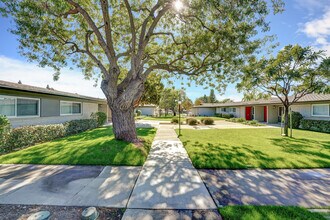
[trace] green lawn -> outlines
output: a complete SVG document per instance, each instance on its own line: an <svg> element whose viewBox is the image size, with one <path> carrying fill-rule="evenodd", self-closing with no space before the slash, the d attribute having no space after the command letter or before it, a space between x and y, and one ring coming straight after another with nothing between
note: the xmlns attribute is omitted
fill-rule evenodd
<svg viewBox="0 0 330 220"><path fill-rule="evenodd" d="M193 163L196 168L232 169L257 168L319 168L330 167L330 134L299 130L293 130L294 138L284 137L280 136L280 129L274 128L263 128L261 129L221 129L199 130L182 130L182 135L180 138L186 148Z"/></svg>
<svg viewBox="0 0 330 220"><path fill-rule="evenodd" d="M115 140L112 130L112 127L103 127L64 138L41 144L36 145L28 148L4 155L0 156L0 164L56 164L79 165L143 165L148 154L155 133L155 129L141 128L137 130L139 137L145 140L144 146L139 146L129 143Z"/></svg>
<svg viewBox="0 0 330 220"><path fill-rule="evenodd" d="M289 206L283 207L285 206L228 206L219 209L220 213L224 220L286 220L290 219L305 220L326 220L321 214L311 212L306 209L298 207Z"/></svg>

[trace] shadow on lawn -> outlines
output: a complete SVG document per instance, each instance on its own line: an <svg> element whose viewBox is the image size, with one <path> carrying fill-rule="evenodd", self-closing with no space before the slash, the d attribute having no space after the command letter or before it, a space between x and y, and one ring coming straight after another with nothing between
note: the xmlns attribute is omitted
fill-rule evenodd
<svg viewBox="0 0 330 220"><path fill-rule="evenodd" d="M317 159L313 159L313 161L317 162L320 166L321 167L329 167L330 163L330 141L318 141L309 139L301 138L292 138L284 137L282 138L272 138L271 140L274 145L282 148L282 151L294 154L298 156L301 155L309 155L314 156L319 158ZM317 146L321 147L321 150L315 151L315 149L313 149L313 146Z"/></svg>
<svg viewBox="0 0 330 220"><path fill-rule="evenodd" d="M80 165L141 165L143 164L150 149L151 141L148 136L156 133L154 129L141 128L137 129L138 136L142 138L146 138L143 147L139 147L127 142L115 140L111 127L104 127L85 132L79 134L40 144L18 151L6 155L0 156L0 163L12 163L35 164L57 164Z"/></svg>
<svg viewBox="0 0 330 220"><path fill-rule="evenodd" d="M316 166L307 162L311 161L317 164L317 167L329 167L330 163L330 141L319 141L301 138L302 139L290 138L272 138L271 141L271 145L276 146L277 150L272 154L267 151L256 150L253 146L245 144L239 146L223 144L201 143L197 141L193 143L189 141L183 142L184 146L188 149L188 153L193 163L196 168L213 168L217 169L221 168L228 169L264 168L310 168ZM300 155L304 155L304 158L299 158ZM307 161L306 158L306 157L310 156ZM296 158L293 160L289 160L292 158ZM267 147L265 144L265 150Z"/></svg>
<svg viewBox="0 0 330 220"><path fill-rule="evenodd" d="M257 167L263 168L274 167L278 161L282 161L285 159L281 157L271 157L263 152L258 150L254 150L252 146L245 144L241 146L232 146L224 144L219 145L215 145L210 143L204 144L197 142L191 145L200 150L197 152L192 152L188 151L189 156L192 160L193 164L196 168L206 168L204 169L213 168L238 169L243 169ZM183 143L186 147L190 141L187 141ZM257 163L250 163L251 159L257 161Z"/></svg>

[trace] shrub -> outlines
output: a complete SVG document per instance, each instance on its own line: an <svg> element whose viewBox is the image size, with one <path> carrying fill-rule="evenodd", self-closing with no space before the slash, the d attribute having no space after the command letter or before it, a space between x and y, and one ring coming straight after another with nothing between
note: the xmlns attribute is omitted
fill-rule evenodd
<svg viewBox="0 0 330 220"><path fill-rule="evenodd" d="M324 120L316 120L306 119L302 119L301 122L301 128L307 130L317 131L321 132L330 133L330 121Z"/></svg>
<svg viewBox="0 0 330 220"><path fill-rule="evenodd" d="M173 117L171 120L171 123L175 123L175 124L179 123L179 121L177 117Z"/></svg>
<svg viewBox="0 0 330 220"><path fill-rule="evenodd" d="M141 110L136 110L136 112L137 116L141 116L142 112Z"/></svg>
<svg viewBox="0 0 330 220"><path fill-rule="evenodd" d="M189 124L189 120L193 118L186 118L186 124Z"/></svg>
<svg viewBox="0 0 330 220"><path fill-rule="evenodd" d="M214 120L211 118L205 118L201 119L201 122L206 125L213 125L214 124Z"/></svg>
<svg viewBox="0 0 330 220"><path fill-rule="evenodd" d="M99 127L105 124L107 120L107 114L103 112L95 112L97 113L92 113L91 116L91 118L96 120L98 125L98 127Z"/></svg>
<svg viewBox="0 0 330 220"><path fill-rule="evenodd" d="M222 117L222 113L216 113L215 116L218 117Z"/></svg>
<svg viewBox="0 0 330 220"><path fill-rule="evenodd" d="M236 118L236 121L240 123L245 122L247 120L244 118Z"/></svg>
<svg viewBox="0 0 330 220"><path fill-rule="evenodd" d="M5 147L5 143L8 135L9 135L10 129L10 123L6 116L2 115L0 115L0 148ZM0 150L1 152L1 148Z"/></svg>
<svg viewBox="0 0 330 220"><path fill-rule="evenodd" d="M56 124L54 125L45 125L27 126L16 128L11 131L6 141L6 145L7 151L10 150L10 151L17 148L21 148L31 146L40 143L52 140L58 138L66 136L65 127L63 124Z"/></svg>
<svg viewBox="0 0 330 220"><path fill-rule="evenodd" d="M292 112L292 128L296 129L299 128L301 120L302 118L303 120L303 116L298 112Z"/></svg>
<svg viewBox="0 0 330 220"><path fill-rule="evenodd" d="M260 123L256 120L253 120L248 122L250 123L248 124L253 125L258 125Z"/></svg>
<svg viewBox="0 0 330 220"><path fill-rule="evenodd" d="M96 128L98 127L98 123L97 120L93 119L81 119L79 120L75 120L69 121L64 123L66 136L67 135L76 134L81 132Z"/></svg>
<svg viewBox="0 0 330 220"><path fill-rule="evenodd" d="M198 123L198 121L196 119L192 118L188 121L189 126L190 125L197 125Z"/></svg>
<svg viewBox="0 0 330 220"><path fill-rule="evenodd" d="M234 118L234 115L233 114L229 114L223 113L222 116L224 118L231 119L229 118Z"/></svg>

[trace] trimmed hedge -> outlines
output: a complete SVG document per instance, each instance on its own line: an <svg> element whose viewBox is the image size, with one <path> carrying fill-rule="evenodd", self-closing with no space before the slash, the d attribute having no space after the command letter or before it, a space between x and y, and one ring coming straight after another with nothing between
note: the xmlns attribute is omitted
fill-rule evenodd
<svg viewBox="0 0 330 220"><path fill-rule="evenodd" d="M106 123L107 119L107 114L103 112L95 112L97 113L92 113L91 116L91 118L96 120L98 125L98 127L100 127Z"/></svg>
<svg viewBox="0 0 330 220"><path fill-rule="evenodd" d="M64 123L66 136L67 135L76 134L81 132L96 128L98 127L98 122L94 119L81 119L79 120L75 120L69 121Z"/></svg>
<svg viewBox="0 0 330 220"><path fill-rule="evenodd" d="M6 152L11 151L15 149L28 147L40 143L50 141L55 139L82 132L88 130L93 129L98 127L98 122L94 119L84 119L80 120L75 120L67 122L63 124L43 125L39 125L19 127L11 130L9 134L6 137L0 150Z"/></svg>
<svg viewBox="0 0 330 220"><path fill-rule="evenodd" d="M188 124L191 125L197 125L198 123L197 119L192 118L188 120Z"/></svg>
<svg viewBox="0 0 330 220"><path fill-rule="evenodd" d="M173 117L171 120L171 124L172 123L176 124L179 123L179 119L177 117Z"/></svg>
<svg viewBox="0 0 330 220"><path fill-rule="evenodd" d="M5 146L5 143L6 139L9 134L10 130L10 123L6 116L2 115L0 115L0 148Z"/></svg>
<svg viewBox="0 0 330 220"><path fill-rule="evenodd" d="M236 117L232 114L227 114L223 113L222 116L222 118L231 119L229 118L233 118Z"/></svg>
<svg viewBox="0 0 330 220"><path fill-rule="evenodd" d="M201 121L204 125L213 125L214 124L214 120L211 118L202 118Z"/></svg>
<svg viewBox="0 0 330 220"><path fill-rule="evenodd" d="M6 151L11 151L14 149L26 147L34 145L34 144L48 141L65 136L65 126L62 124L57 124L53 125L45 125L27 126L16 128L11 131L6 141Z"/></svg>
<svg viewBox="0 0 330 220"><path fill-rule="evenodd" d="M330 133L330 121L324 120L318 120L306 119L302 119L301 122L301 128L307 130L316 131L321 132Z"/></svg>
<svg viewBox="0 0 330 220"><path fill-rule="evenodd" d="M300 125L301 121L303 118L303 116L298 112L296 112L292 111L292 128L294 129L298 129Z"/></svg>

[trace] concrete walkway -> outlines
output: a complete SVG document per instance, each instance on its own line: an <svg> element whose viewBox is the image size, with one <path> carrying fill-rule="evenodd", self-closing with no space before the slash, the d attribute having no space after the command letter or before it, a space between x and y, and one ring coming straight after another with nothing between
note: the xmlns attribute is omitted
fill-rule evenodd
<svg viewBox="0 0 330 220"><path fill-rule="evenodd" d="M147 160L142 169L127 206L128 209L216 209L216 206L197 171L193 166L189 158L187 153L173 128L173 125L159 125L154 142L153 143Z"/></svg>

